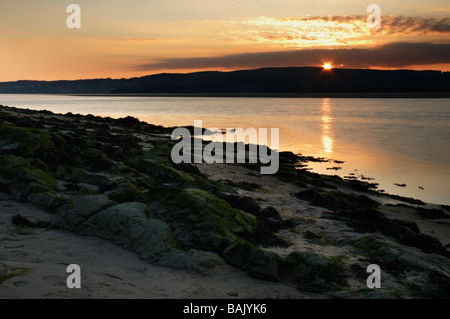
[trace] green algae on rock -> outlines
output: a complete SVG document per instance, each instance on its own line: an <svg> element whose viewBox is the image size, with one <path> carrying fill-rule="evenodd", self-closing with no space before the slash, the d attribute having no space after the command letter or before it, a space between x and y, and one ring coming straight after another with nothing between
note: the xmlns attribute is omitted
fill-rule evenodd
<svg viewBox="0 0 450 319"><path fill-rule="evenodd" d="M95 214L79 226L79 233L86 235L93 235L110 240L135 251L146 260L152 262L156 261L161 254L170 249L178 247L177 241L173 235L170 227L162 221L151 217L147 205L137 202L130 202L112 206Z"/></svg>
<svg viewBox="0 0 450 319"><path fill-rule="evenodd" d="M177 238L185 248L193 248L197 247L204 250L220 253L229 245L236 242L246 242L239 235L245 232L252 232L256 224L256 220L254 216L232 208L227 202L210 193L203 190L191 188L182 189L176 188L161 187L156 188L151 191L153 199L149 206L152 211L155 211L156 216L170 224Z"/></svg>

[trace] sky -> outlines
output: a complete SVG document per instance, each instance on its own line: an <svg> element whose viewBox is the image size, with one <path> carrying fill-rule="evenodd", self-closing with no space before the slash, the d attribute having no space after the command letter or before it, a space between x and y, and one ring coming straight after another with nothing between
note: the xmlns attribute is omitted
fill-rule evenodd
<svg viewBox="0 0 450 319"><path fill-rule="evenodd" d="M403 69L450 71L450 2L446 0L371 0L366 2L361 0L226 0L26 0L0 1L0 81L31 80L66 80L92 78L128 78L166 72L183 73L207 70L226 71L264 67L305 66L320 66L329 61L334 67L347 68ZM66 21L70 14L66 12L67 6L73 3L81 7L81 28L68 29ZM380 28L370 28L367 23L367 6L375 2L381 10Z"/></svg>

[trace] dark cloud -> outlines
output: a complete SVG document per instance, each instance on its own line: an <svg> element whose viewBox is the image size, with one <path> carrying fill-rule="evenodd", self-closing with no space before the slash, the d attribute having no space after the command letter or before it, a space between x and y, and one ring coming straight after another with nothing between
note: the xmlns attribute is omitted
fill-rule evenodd
<svg viewBox="0 0 450 319"><path fill-rule="evenodd" d="M442 18L432 17L428 18L422 17L407 17L401 16L397 17L391 16L382 17L381 24L382 22L382 28L389 34L403 34L407 35L412 32L421 34L442 33L446 33L450 32L450 18Z"/></svg>
<svg viewBox="0 0 450 319"><path fill-rule="evenodd" d="M320 49L307 49L291 51L252 53L229 55L217 57L211 57L181 58L162 60L158 62L145 64L136 67L140 70L183 69L235 69L269 67L300 66L316 66L329 61L336 65L342 64L346 67L358 68L379 67L389 67L398 68L407 67L413 65L428 65L435 64L450 63L450 44L416 43L391 43L379 47L362 49L334 49L330 50Z"/></svg>

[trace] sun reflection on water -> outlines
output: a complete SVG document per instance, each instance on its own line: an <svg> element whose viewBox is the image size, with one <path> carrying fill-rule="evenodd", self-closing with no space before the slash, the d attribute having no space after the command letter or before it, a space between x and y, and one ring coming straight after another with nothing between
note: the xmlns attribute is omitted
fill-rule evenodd
<svg viewBox="0 0 450 319"><path fill-rule="evenodd" d="M332 126L332 122L333 118L331 117L330 110L330 99L325 97L322 101L322 119L321 117L322 125L322 137L321 135L322 142L322 146L325 153L329 154L333 153L333 149Z"/></svg>

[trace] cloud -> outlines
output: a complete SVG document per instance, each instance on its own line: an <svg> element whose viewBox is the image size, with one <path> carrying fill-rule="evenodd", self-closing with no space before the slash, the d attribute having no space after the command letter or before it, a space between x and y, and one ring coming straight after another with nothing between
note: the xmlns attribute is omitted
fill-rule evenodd
<svg viewBox="0 0 450 319"><path fill-rule="evenodd" d="M383 67L388 68L401 68L416 65L426 65L450 63L450 43L412 43L396 42L372 48L358 48L354 49L338 48L329 50L325 49L308 49L254 53L235 54L216 57L199 57L166 59L150 63L138 65L136 68L140 71L170 69L238 69L269 67L304 66L318 66L326 62L331 62L335 65L343 65L344 67L357 68Z"/></svg>
<svg viewBox="0 0 450 319"><path fill-rule="evenodd" d="M283 45L287 47L306 47L315 45L332 46L367 44L386 36L395 37L417 37L426 36L445 39L450 31L450 17L419 17L381 15L381 28L370 28L367 24L368 15L352 15L354 16L293 17L285 18L263 17L232 21L228 23L227 33L232 39L234 43L242 43L251 42L255 43Z"/></svg>

